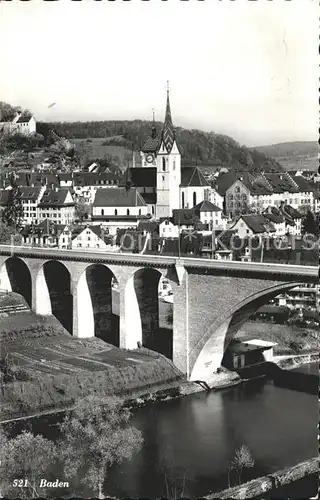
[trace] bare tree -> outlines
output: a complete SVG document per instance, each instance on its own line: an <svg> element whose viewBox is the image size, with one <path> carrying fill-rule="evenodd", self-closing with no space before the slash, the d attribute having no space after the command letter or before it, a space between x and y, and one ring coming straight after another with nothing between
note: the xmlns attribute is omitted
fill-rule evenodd
<svg viewBox="0 0 320 500"><path fill-rule="evenodd" d="M236 450L233 458L228 468L228 477L229 479L230 470L234 470L238 472L238 481L241 485L241 475L244 468L252 468L255 462L249 449L246 445L242 444L239 449Z"/></svg>
<svg viewBox="0 0 320 500"><path fill-rule="evenodd" d="M106 397L88 396L77 403L73 412L68 415L60 427L62 434L60 445L60 457L64 465L64 470L67 477L81 477L81 481L89 485L98 495L99 500L104 498L103 487L108 468L114 464L118 464L131 457L136 452L140 449L143 441L140 431L128 425L131 414L129 410L123 406L123 400L117 397Z"/></svg>

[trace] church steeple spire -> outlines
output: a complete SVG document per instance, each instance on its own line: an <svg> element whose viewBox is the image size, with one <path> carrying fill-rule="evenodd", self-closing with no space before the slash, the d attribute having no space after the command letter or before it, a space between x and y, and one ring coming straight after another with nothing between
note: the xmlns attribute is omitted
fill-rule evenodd
<svg viewBox="0 0 320 500"><path fill-rule="evenodd" d="M174 129L172 121L170 105L169 92L169 81L167 81L167 96L166 109L164 125L162 135L163 141L166 148L169 154L171 152L174 142L175 138Z"/></svg>
<svg viewBox="0 0 320 500"><path fill-rule="evenodd" d="M152 139L155 139L156 138L156 134L155 119L155 112L153 108L152 113L153 111L153 115L152 128L151 135Z"/></svg>

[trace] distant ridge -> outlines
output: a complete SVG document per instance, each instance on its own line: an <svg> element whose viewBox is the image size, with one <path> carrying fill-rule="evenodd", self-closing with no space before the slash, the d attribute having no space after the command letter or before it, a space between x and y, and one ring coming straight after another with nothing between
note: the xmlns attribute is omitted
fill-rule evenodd
<svg viewBox="0 0 320 500"><path fill-rule="evenodd" d="M319 165L318 155L319 151L319 147L317 141L294 141L292 142L286 142L270 145L256 147L255 149L261 153L271 157L277 161L286 169L291 170L296 169L317 170Z"/></svg>
<svg viewBox="0 0 320 500"><path fill-rule="evenodd" d="M239 171L278 171L283 169L276 160L267 156L255 148L251 148L241 145L232 138L225 135L193 129L192 130L176 127L175 133L184 164L213 165L222 166ZM38 123L37 130L41 133L50 127L59 135L68 139L100 140L109 145L121 146L131 150L139 151L147 138L151 134L152 122L143 120L114 120L110 121L70 122ZM160 122L156 122L156 133L160 134L164 125Z"/></svg>

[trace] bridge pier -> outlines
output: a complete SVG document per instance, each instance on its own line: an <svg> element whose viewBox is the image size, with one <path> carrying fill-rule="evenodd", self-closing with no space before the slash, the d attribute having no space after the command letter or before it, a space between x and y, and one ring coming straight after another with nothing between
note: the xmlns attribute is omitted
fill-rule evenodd
<svg viewBox="0 0 320 500"><path fill-rule="evenodd" d="M7 269L5 261L1 266L0 271L0 289L3 290L10 292L12 291L12 288Z"/></svg>
<svg viewBox="0 0 320 500"><path fill-rule="evenodd" d="M134 286L134 276L131 276L127 282L122 282L119 288L119 309L120 331L120 348L131 349L137 348L139 341L142 345L142 324L140 314L139 306Z"/></svg>
<svg viewBox="0 0 320 500"><path fill-rule="evenodd" d="M52 313L51 301L47 285L45 278L44 270L43 266L34 274L32 274L32 309L36 314L45 315L51 315Z"/></svg>
<svg viewBox="0 0 320 500"><path fill-rule="evenodd" d="M73 307L73 312L72 335L78 338L87 338L94 337L95 332L94 323L94 319L91 295L89 289L87 282L86 273L83 271L79 278L77 277L72 279Z"/></svg>
<svg viewBox="0 0 320 500"><path fill-rule="evenodd" d="M172 287L174 300L173 313L173 361L177 368L179 369L189 377L190 373L189 348L189 315L188 278L188 274L186 271L180 281L180 285L174 282L171 283Z"/></svg>

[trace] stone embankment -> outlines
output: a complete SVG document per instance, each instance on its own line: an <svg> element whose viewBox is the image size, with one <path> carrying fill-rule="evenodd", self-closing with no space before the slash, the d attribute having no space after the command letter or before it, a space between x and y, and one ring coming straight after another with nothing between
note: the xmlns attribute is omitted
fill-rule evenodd
<svg viewBox="0 0 320 500"><path fill-rule="evenodd" d="M265 494L267 498L271 492L274 499L277 497L276 492L282 488L303 478L315 476L319 473L319 458L312 458L294 466L286 468L263 477L260 477L251 481L228 489L220 492L211 494L205 497L207 500L222 499L220 500L229 499L237 500L244 499L251 499L262 498ZM279 498L283 498L280 493Z"/></svg>
<svg viewBox="0 0 320 500"><path fill-rule="evenodd" d="M289 370L296 368L305 364L316 363L314 362L320 363L320 353L310 353L306 354L297 355L276 357L274 360L275 362L280 368Z"/></svg>

